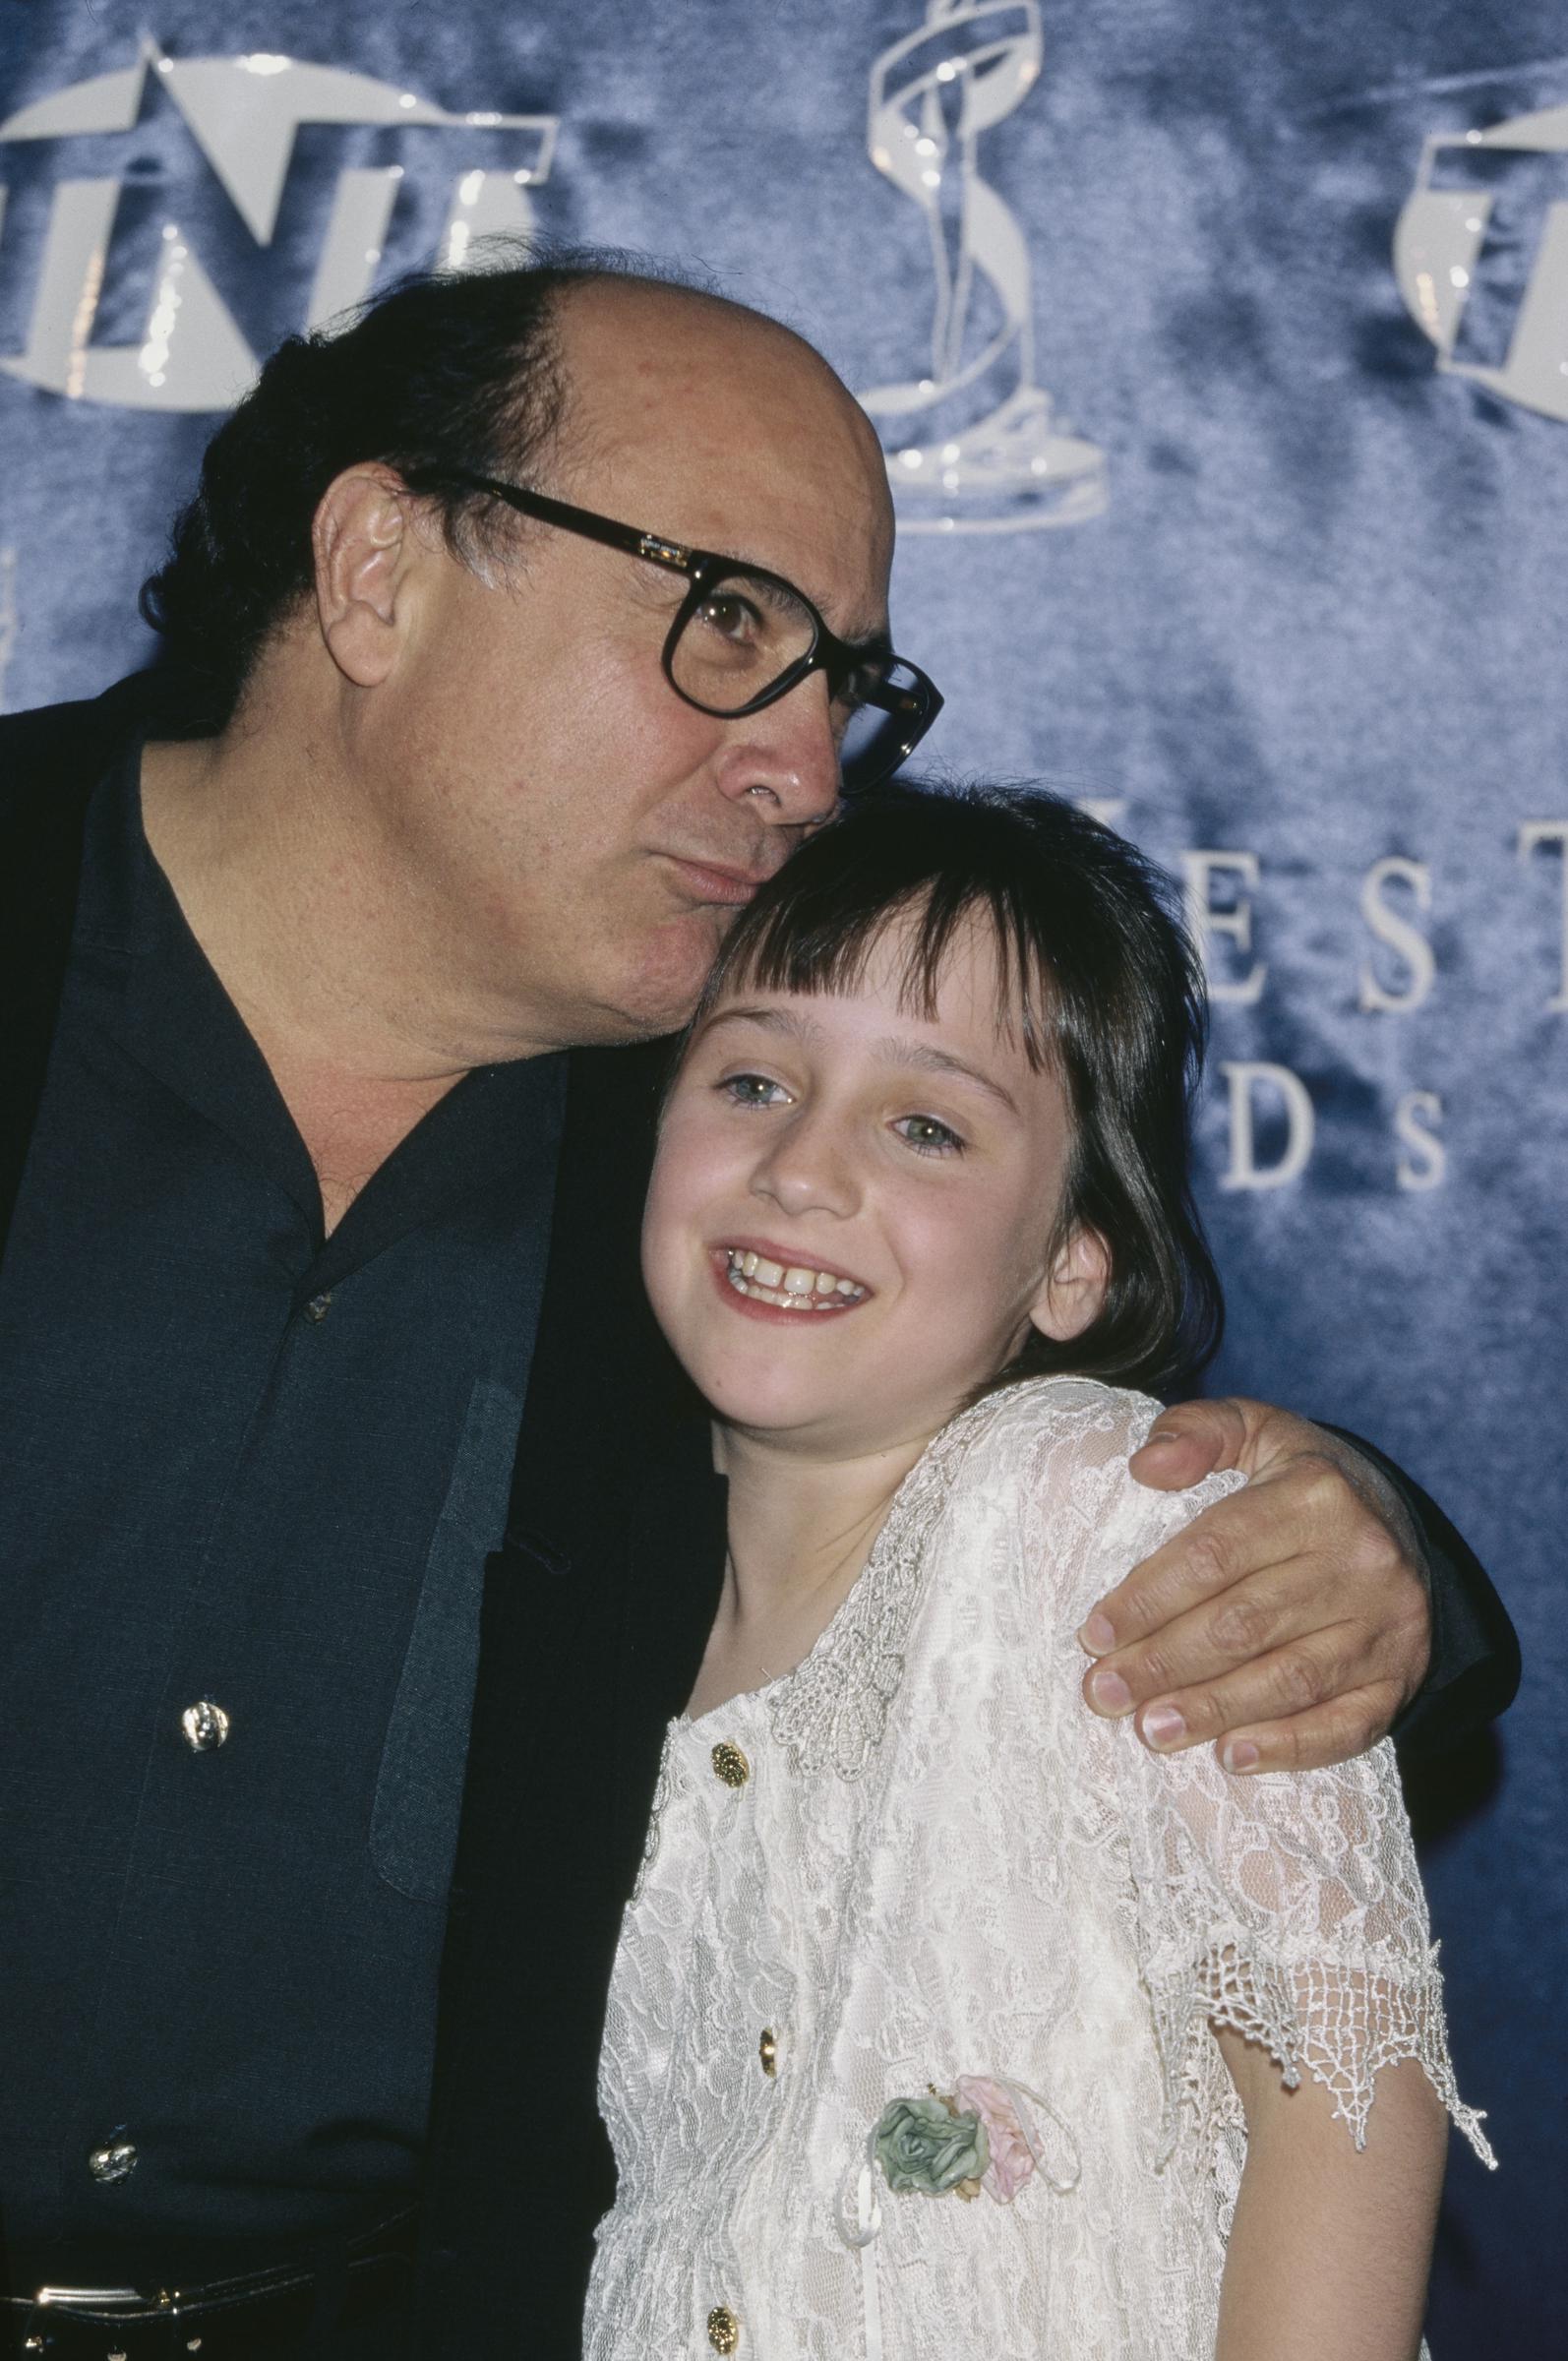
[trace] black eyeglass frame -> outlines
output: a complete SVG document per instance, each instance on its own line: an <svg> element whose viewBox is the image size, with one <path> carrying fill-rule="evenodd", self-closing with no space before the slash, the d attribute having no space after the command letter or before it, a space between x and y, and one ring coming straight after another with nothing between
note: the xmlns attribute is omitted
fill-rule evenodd
<svg viewBox="0 0 1568 2361"><path fill-rule="evenodd" d="M888 647L856 646L834 635L814 605L793 582L768 569L634 527L592 511L492 477L461 469L413 470L403 476L410 492L429 492L449 487L495 498L522 515L687 576L691 585L665 637L660 663L671 689L689 705L719 718L740 718L762 709L788 694L814 670L824 671L830 698L837 698L857 673L869 679L865 693L855 700L908 718L889 759L863 777L858 771L846 786L869 786L894 772L930 730L945 700L927 674ZM814 631L810 646L757 695L734 708L710 705L682 688L673 671L674 652L698 606L720 581L733 576L755 579L787 594L810 616ZM890 676L895 666L907 678L896 685ZM868 674L872 665L880 667L880 678Z"/></svg>

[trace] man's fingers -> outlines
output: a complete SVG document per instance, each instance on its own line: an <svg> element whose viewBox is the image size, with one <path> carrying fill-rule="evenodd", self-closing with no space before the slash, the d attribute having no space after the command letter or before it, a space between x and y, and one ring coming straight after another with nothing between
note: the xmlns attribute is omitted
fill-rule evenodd
<svg viewBox="0 0 1568 2361"><path fill-rule="evenodd" d="M1227 1590L1273 1555L1271 1548L1260 1551L1256 1504L1250 1492L1239 1492L1210 1506L1203 1515L1135 1567L1098 1605L1079 1631L1080 1642L1090 1654L1104 1656L1114 1649L1128 1649Z"/></svg>
<svg viewBox="0 0 1568 2361"><path fill-rule="evenodd" d="M1348 1761L1387 1735L1401 1701L1398 1685L1390 1681L1361 1688L1287 1720L1247 1725L1229 1733L1215 1749L1223 1766L1236 1776L1318 1769Z"/></svg>
<svg viewBox="0 0 1568 2361"><path fill-rule="evenodd" d="M1187 1689L1215 1688L1239 1669L1285 1657L1289 1648L1313 1643L1315 1672L1331 1662L1349 1686L1390 1670L1377 1652L1376 1638L1354 1612L1355 1598L1326 1577L1316 1598L1304 1597L1294 1564L1257 1573L1156 1629L1146 1641L1131 1644L1102 1658L1085 1678L1084 1691L1098 1711L1118 1713ZM1304 1694L1253 1708L1250 1718L1296 1710L1318 1699Z"/></svg>
<svg viewBox="0 0 1568 2361"><path fill-rule="evenodd" d="M1388 1675L1363 1626L1350 1621L1293 1632L1282 1644L1254 1657L1227 1662L1209 1650L1207 1621L1192 1617L1190 1629L1160 1634L1158 1646L1098 1664L1085 1678L1084 1694L1096 1711L1115 1718L1136 1709L1139 1734L1159 1751L1170 1751L1217 1737L1245 1724L1295 1715Z"/></svg>
<svg viewBox="0 0 1568 2361"><path fill-rule="evenodd" d="M1306 1628L1360 1610L1415 1642L1417 1656L1425 1640L1425 1590L1385 1524L1365 1507L1332 1460L1314 1451L1252 1481L1247 1487L1210 1505L1197 1519L1138 1565L1100 1602L1077 1634L1086 1651L1099 1657L1137 1646L1176 1619L1236 1589L1250 1604L1233 1609L1239 1637L1249 1612L1255 1584L1289 1581ZM1281 1636L1264 1623L1255 1634L1260 1648Z"/></svg>
<svg viewBox="0 0 1568 2361"><path fill-rule="evenodd" d="M1383 1682L1366 1680L1377 1668L1366 1661L1365 1633L1357 1626L1340 1624L1299 1637L1220 1676L1164 1692L1136 1712L1138 1734L1155 1751L1172 1752L1206 1741L1211 1742L1259 1722L1283 1722Z"/></svg>
<svg viewBox="0 0 1568 2361"><path fill-rule="evenodd" d="M1190 1401L1162 1412L1146 1443L1128 1460L1129 1471L1137 1481L1154 1489L1186 1489L1210 1473L1236 1466L1247 1440L1247 1426L1240 1403L1225 1399Z"/></svg>

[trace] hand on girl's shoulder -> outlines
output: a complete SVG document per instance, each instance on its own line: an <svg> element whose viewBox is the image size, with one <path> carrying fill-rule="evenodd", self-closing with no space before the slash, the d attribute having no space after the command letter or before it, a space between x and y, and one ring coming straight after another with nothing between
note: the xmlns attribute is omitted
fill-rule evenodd
<svg viewBox="0 0 1568 2361"><path fill-rule="evenodd" d="M1127 1468L1163 1408L1153 1396L1085 1378L1062 1376L1025 1380L984 1397L948 1430L969 1429L957 1485L973 1502L1004 1517L1016 1530L1022 1578L1054 1629L1074 1630L1100 1598L1211 1504L1243 1486L1246 1479L1235 1470L1211 1476L1180 1492L1159 1492L1137 1483Z"/></svg>

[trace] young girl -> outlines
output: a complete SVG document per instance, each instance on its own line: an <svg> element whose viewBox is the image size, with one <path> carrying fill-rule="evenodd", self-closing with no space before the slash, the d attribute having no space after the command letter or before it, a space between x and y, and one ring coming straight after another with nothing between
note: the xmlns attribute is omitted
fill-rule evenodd
<svg viewBox="0 0 1568 2361"><path fill-rule="evenodd" d="M1083 1706L1077 1628L1099 1597L1238 1477L1174 1495L1142 1489L1126 1472L1160 1406L1150 1397L1213 1338L1219 1296L1185 1189L1185 1117L1202 1010L1188 950L1133 849L1052 798L887 788L806 847L741 919L708 985L670 1090L646 1218L643 1266L658 1318L708 1405L730 1503L724 1598L688 1714L670 1728L644 1869L623 1924L603 2051L601 2098L619 2161L619 2202L600 2229L584 2344L593 2361L739 2353L764 2361L1057 2356L1063 2361L1409 2361L1417 2353L1448 2113L1491 2161L1448 2064L1439 1980L1390 1746L1331 1772L1233 1779L1206 1749L1162 1758Z"/></svg>

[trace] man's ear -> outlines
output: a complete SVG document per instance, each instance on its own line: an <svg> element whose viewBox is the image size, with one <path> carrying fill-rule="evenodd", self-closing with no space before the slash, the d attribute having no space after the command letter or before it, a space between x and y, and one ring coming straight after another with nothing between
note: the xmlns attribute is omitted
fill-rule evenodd
<svg viewBox="0 0 1568 2361"><path fill-rule="evenodd" d="M418 544L412 531L409 495L392 470L373 463L346 469L330 484L317 508L312 528L317 607L324 640L339 671L357 687L374 687L387 677L395 661L400 637L399 596Z"/></svg>
<svg viewBox="0 0 1568 2361"><path fill-rule="evenodd" d="M1089 1327L1103 1306L1111 1276L1111 1257L1105 1241L1097 1231L1079 1227L1055 1253L1047 1279L1029 1313L1032 1326L1044 1335L1063 1343L1080 1335Z"/></svg>

